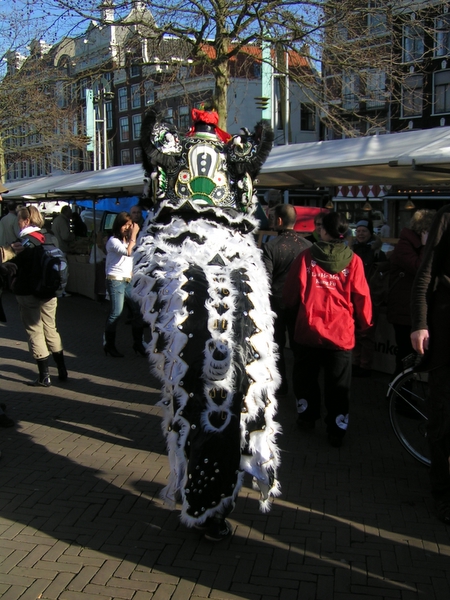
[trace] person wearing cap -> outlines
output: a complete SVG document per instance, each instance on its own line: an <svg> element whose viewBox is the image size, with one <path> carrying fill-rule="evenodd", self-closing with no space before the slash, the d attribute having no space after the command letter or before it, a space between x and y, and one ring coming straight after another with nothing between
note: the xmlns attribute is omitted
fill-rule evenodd
<svg viewBox="0 0 450 600"><path fill-rule="evenodd" d="M7 204L8 213L0 220L0 246L8 246L16 241L19 237L19 231L16 212L16 205L13 201L9 201ZM6 194L9 190L0 182L0 201L2 201L2 194Z"/></svg>
<svg viewBox="0 0 450 600"><path fill-rule="evenodd" d="M363 263L366 278L369 282L372 267L375 263L388 260L386 256L381 250L382 242L380 238L374 235L373 228L373 222L369 219L362 219L356 223L356 228L355 239L352 246L354 253L360 257ZM373 319L373 327L364 333L357 333L355 347L353 351L353 375L359 377L370 377L375 348L375 335L377 320L376 310L374 310Z"/></svg>

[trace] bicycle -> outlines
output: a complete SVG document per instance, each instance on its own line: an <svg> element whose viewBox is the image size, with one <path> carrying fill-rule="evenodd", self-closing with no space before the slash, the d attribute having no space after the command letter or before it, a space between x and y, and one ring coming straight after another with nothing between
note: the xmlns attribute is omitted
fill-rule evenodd
<svg viewBox="0 0 450 600"><path fill-rule="evenodd" d="M389 406L390 421L397 438L403 446L413 457L424 465L429 466L430 462L427 439L427 413L428 377L427 373L416 372L417 356L411 355L404 360L405 369L389 383L387 395Z"/></svg>

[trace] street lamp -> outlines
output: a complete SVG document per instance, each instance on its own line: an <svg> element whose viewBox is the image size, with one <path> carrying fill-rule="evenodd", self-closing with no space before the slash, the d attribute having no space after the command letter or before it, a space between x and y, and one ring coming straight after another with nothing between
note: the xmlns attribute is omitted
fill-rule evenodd
<svg viewBox="0 0 450 600"><path fill-rule="evenodd" d="M367 197L365 202L362 208L362 210L367 211L371 211L372 209L372 207L369 201L369 198Z"/></svg>

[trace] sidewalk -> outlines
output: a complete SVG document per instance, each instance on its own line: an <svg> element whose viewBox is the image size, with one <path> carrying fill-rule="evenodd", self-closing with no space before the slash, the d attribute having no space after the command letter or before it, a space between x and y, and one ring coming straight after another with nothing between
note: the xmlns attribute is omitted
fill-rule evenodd
<svg viewBox="0 0 450 600"><path fill-rule="evenodd" d="M100 342L107 308L87 298L72 296L59 301L58 324L64 342L70 381L59 383L52 363L53 387L46 389L26 386L38 372L30 357L14 297L6 293L3 302L9 323L0 326L0 398L17 424L15 428L0 430L0 591L1 600L129 600L172 600L203 599L294 600L399 599L448 600L450 596L450 531L435 518L429 492L427 470L402 450L390 426L385 401L387 375L377 374L370 379L355 380L349 432L342 449L328 447L323 423L312 434L296 430L293 397L280 405L282 464L279 474L283 492L268 515L258 512L257 496L247 478L231 520L235 535L218 545L203 540L199 532L180 525L178 513L169 511L158 498L168 475L168 463L160 427L157 382L151 377L146 359L133 353L130 327L121 322L117 347L127 355L122 360L104 356Z"/></svg>

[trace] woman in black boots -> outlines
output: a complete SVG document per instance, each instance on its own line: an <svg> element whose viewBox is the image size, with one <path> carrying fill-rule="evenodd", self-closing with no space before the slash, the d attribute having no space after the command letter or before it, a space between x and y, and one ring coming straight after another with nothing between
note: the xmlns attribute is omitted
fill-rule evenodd
<svg viewBox="0 0 450 600"><path fill-rule="evenodd" d="M117 215L113 225L113 234L109 239L106 245L106 288L110 298L110 309L107 319L105 329L103 347L105 354L109 354L114 357L124 357L116 348L115 343L117 324L122 313L125 301L130 306L133 315L132 322L133 348L135 352L145 356L146 350L143 344L143 324L138 305L131 299L131 280L133 265L132 251L135 246L137 236L139 232L139 225L132 222L130 215L126 212L122 212Z"/></svg>
<svg viewBox="0 0 450 600"><path fill-rule="evenodd" d="M57 299L55 294L48 298L36 295L36 264L34 255L36 248L46 241L41 229L45 223L37 207L32 206L19 209L17 214L20 233L20 237L24 250L12 260L18 267L16 275L11 283L11 287L16 296L20 311L21 318L26 330L30 350L38 365L39 375L38 379L34 381L32 385L48 387L51 385L48 363L49 351L52 355L57 365L59 381L67 380L67 370L65 364L61 339L56 326L56 319Z"/></svg>

